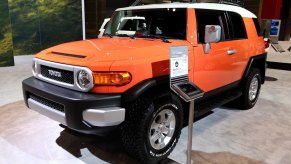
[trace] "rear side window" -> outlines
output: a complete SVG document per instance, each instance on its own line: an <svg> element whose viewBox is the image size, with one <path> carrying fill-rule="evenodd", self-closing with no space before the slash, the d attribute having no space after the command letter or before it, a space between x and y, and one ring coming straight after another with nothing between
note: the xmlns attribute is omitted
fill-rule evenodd
<svg viewBox="0 0 291 164"><path fill-rule="evenodd" d="M241 15L238 14L233 12L228 12L231 22L232 26L232 33L233 37L231 38L236 39L246 39L247 37L245 26L242 18Z"/></svg>
<svg viewBox="0 0 291 164"><path fill-rule="evenodd" d="M222 31L221 36L221 41L228 40L230 39L228 27L226 23L226 13L223 11L213 10L201 9L197 9L195 10L196 16L197 25L198 37L198 42L200 43L204 43L205 31L205 26L208 25L217 25L221 26Z"/></svg>
<svg viewBox="0 0 291 164"><path fill-rule="evenodd" d="M258 19L257 18L253 18L254 25L255 25L258 36L263 36L263 32L262 34L260 26Z"/></svg>

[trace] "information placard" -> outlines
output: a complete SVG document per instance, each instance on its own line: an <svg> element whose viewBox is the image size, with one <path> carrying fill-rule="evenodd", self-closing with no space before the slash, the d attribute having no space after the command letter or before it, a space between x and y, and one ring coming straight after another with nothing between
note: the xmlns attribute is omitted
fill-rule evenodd
<svg viewBox="0 0 291 164"><path fill-rule="evenodd" d="M171 47L170 50L170 85L171 89L185 101L188 102L192 101L197 98L201 97L204 93L191 81L189 81L188 74L188 68L189 70L188 63L188 47L186 46L177 46L175 47Z"/></svg>
<svg viewBox="0 0 291 164"><path fill-rule="evenodd" d="M188 47L186 46L180 46L176 47L171 47L170 50L170 79L175 78L183 76L187 76L188 78Z"/></svg>

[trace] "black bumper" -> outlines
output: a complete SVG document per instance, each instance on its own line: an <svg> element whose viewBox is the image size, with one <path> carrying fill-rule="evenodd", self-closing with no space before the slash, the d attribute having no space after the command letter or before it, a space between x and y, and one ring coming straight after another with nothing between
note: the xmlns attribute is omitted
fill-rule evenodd
<svg viewBox="0 0 291 164"><path fill-rule="evenodd" d="M100 94L86 93L75 91L57 86L44 82L33 77L30 77L22 82L23 92L25 102L28 107L28 100L31 96L31 95L35 96L60 104L64 107L63 111L65 114L66 123L68 128L84 133L89 134L93 134L104 135L113 130L117 128L117 126L98 127L90 125L83 120L83 116L82 114L84 110L89 109L93 109L115 107L121 107L121 95L117 94Z"/></svg>

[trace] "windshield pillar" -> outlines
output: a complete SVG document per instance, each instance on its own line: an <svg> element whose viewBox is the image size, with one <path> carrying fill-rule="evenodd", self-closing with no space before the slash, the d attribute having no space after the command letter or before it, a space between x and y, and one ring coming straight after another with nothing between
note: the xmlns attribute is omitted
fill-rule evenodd
<svg viewBox="0 0 291 164"><path fill-rule="evenodd" d="M188 21L187 26L187 41L189 41L193 46L197 46L197 28L195 12L193 8L188 8L187 11L187 23Z"/></svg>

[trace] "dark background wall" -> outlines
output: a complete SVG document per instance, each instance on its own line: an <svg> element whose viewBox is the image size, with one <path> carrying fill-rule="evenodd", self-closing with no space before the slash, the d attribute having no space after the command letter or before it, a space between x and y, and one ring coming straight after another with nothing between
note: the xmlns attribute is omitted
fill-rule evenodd
<svg viewBox="0 0 291 164"><path fill-rule="evenodd" d="M291 0L283 0L282 5L282 9L280 14L281 18L281 27L280 31L279 40L290 40L291 36Z"/></svg>
<svg viewBox="0 0 291 164"><path fill-rule="evenodd" d="M0 0L0 67L5 66L10 66L14 65L13 52L12 36L11 27L10 21L8 4L7 0Z"/></svg>
<svg viewBox="0 0 291 164"><path fill-rule="evenodd" d="M130 6L135 0L121 0L123 1L117 0L85 0L85 12L86 10L85 16L86 34L86 38L96 38L98 34L100 26L101 26L105 18L110 18L112 14L117 8Z"/></svg>

